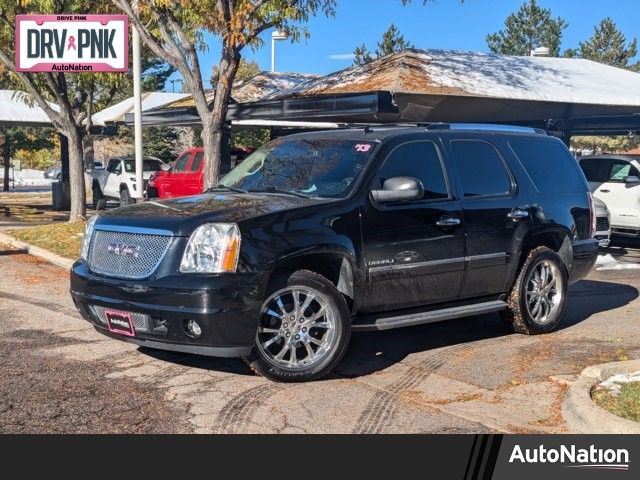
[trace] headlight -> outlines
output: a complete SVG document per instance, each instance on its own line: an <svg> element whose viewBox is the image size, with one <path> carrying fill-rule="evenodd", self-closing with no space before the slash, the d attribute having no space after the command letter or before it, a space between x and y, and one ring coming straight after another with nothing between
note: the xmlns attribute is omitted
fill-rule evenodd
<svg viewBox="0 0 640 480"><path fill-rule="evenodd" d="M236 224L211 223L200 226L194 231L189 240L180 265L180 273L213 273L236 272L240 247L240 233Z"/></svg>
<svg viewBox="0 0 640 480"><path fill-rule="evenodd" d="M94 229L95 224L98 218L98 215L95 215L88 220L85 228L85 232L83 238L81 257L83 260L87 260L89 249L90 244Z"/></svg>

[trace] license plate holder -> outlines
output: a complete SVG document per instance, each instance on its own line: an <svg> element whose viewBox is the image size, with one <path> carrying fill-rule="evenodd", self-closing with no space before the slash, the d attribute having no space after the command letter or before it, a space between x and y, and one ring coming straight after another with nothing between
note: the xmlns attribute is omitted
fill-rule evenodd
<svg viewBox="0 0 640 480"><path fill-rule="evenodd" d="M135 333L134 322L130 313L116 310L105 310L104 314L106 318L109 331L113 333L130 337L135 337Z"/></svg>

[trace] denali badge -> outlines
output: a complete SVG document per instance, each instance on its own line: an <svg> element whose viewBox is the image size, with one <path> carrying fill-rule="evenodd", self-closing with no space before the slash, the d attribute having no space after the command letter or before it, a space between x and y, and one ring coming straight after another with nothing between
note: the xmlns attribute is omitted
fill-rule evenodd
<svg viewBox="0 0 640 480"><path fill-rule="evenodd" d="M107 249L108 253L110 253L119 256L131 257L138 258L140 250L140 246L113 243L108 245Z"/></svg>

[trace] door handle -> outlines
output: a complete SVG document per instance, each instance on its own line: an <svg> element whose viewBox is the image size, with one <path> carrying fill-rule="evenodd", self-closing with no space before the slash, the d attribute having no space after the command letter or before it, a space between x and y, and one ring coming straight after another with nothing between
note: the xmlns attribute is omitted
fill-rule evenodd
<svg viewBox="0 0 640 480"><path fill-rule="evenodd" d="M608 189L602 189L598 191L601 193L610 193L610 190Z"/></svg>
<svg viewBox="0 0 640 480"><path fill-rule="evenodd" d="M444 217L437 221L436 224L437 226L442 227L453 227L457 226L461 224L461 220L459 218L449 217Z"/></svg>
<svg viewBox="0 0 640 480"><path fill-rule="evenodd" d="M529 217L529 212L525 210L519 209L515 209L510 212L507 215L508 218L516 221L524 219Z"/></svg>

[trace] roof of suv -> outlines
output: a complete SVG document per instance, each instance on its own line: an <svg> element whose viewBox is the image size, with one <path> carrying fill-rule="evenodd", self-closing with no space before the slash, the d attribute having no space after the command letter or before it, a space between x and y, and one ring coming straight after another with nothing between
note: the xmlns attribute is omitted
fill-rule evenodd
<svg viewBox="0 0 640 480"><path fill-rule="evenodd" d="M381 141L390 138L409 134L426 133L437 135L445 135L476 134L494 135L521 136L541 138L550 138L543 134L533 131L521 130L495 129L478 127L476 128L452 129L446 128L429 128L428 126L380 125L382 126L358 127L352 127L330 130L300 133L285 137L291 139L328 139Z"/></svg>

